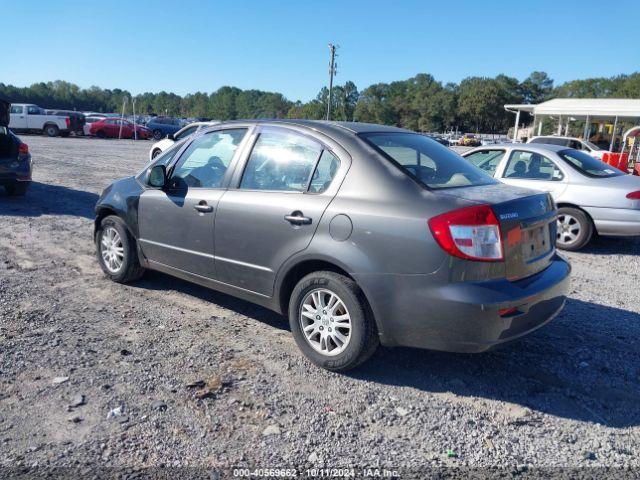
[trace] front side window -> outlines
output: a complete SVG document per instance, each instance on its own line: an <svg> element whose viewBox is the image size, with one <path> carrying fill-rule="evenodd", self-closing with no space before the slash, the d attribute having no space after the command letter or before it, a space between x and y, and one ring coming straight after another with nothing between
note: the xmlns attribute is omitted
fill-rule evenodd
<svg viewBox="0 0 640 480"><path fill-rule="evenodd" d="M13 114L22 114L23 112L24 111L22 106L12 106L10 110L10 113Z"/></svg>
<svg viewBox="0 0 640 480"><path fill-rule="evenodd" d="M582 151L572 150L564 150L557 153L561 158L573 168L584 175L594 178L604 178L625 175L623 172L597 159Z"/></svg>
<svg viewBox="0 0 640 480"><path fill-rule="evenodd" d="M27 113L31 115L31 114L36 115L41 114L41 110L39 107L33 106L28 106L27 109Z"/></svg>
<svg viewBox="0 0 640 480"><path fill-rule="evenodd" d="M505 154L505 150L481 150L464 157L468 161L477 167L483 170L493 176L498 166Z"/></svg>
<svg viewBox="0 0 640 480"><path fill-rule="evenodd" d="M198 128L198 126L193 126L187 128L179 133L179 134L175 136L175 140L179 140L187 137L194 133Z"/></svg>
<svg viewBox="0 0 640 480"><path fill-rule="evenodd" d="M561 170L549 159L539 153L515 150L512 153L503 175L504 178L554 181L561 181L563 177Z"/></svg>
<svg viewBox="0 0 640 480"><path fill-rule="evenodd" d="M402 132L403 133L376 133L360 134L363 138L379 152L428 188L437 189L494 184L498 182L489 175L446 147L422 135Z"/></svg>
<svg viewBox="0 0 640 480"><path fill-rule="evenodd" d="M194 140L187 148L182 155L172 174L172 184L177 187L185 186L195 188L215 188L220 187L223 178L234 156L237 149L246 133L247 129L230 129L210 133Z"/></svg>
<svg viewBox="0 0 640 480"><path fill-rule="evenodd" d="M296 133L280 131L264 131L258 138L253 148L244 171L240 186L240 189L282 191L297 191L302 192L307 190L311 176L322 151L322 146L317 142Z"/></svg>

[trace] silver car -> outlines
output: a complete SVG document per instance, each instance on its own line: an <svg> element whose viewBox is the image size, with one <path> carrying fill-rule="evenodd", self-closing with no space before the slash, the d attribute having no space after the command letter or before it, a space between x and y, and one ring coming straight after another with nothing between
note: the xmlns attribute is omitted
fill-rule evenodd
<svg viewBox="0 0 640 480"><path fill-rule="evenodd" d="M564 146L547 144L517 144L474 149L462 154L467 160L506 184L550 192L558 207L557 247L568 250L579 250L589 242L594 233L610 236L640 236L640 177L626 174L584 152Z"/></svg>
<svg viewBox="0 0 640 480"><path fill-rule="evenodd" d="M409 346L461 352L479 352L526 334L549 322L564 305L571 267L555 253L556 211L550 195L501 184L448 149L426 136L396 128L369 124L292 120L231 122L210 127L167 150L138 175L117 181L105 189L96 206L95 235L98 261L107 276L118 283L134 281L150 268L248 300L288 316L294 339L305 355L318 365L331 370L347 370L367 359L380 343L389 346Z"/></svg>

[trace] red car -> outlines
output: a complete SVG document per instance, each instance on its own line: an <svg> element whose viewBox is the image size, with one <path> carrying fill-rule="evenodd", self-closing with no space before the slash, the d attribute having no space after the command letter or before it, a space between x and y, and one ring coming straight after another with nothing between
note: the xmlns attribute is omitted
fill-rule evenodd
<svg viewBox="0 0 640 480"><path fill-rule="evenodd" d="M148 129L140 125L135 125L130 121L117 118L104 118L91 124L89 131L90 135L96 136L102 138L125 138L134 139L134 131L137 131L137 139L148 139L152 137L152 132Z"/></svg>

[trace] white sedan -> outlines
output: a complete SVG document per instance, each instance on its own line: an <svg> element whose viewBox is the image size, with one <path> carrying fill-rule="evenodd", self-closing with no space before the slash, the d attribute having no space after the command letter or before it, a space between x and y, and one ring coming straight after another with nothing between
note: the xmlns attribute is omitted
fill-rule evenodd
<svg viewBox="0 0 640 480"><path fill-rule="evenodd" d="M174 135L169 135L165 138L160 140L152 145L149 154L149 160L151 161L169 148L176 142L185 138L195 133L204 127L214 125L220 123L219 121L211 121L207 122L197 122L191 123L179 130Z"/></svg>

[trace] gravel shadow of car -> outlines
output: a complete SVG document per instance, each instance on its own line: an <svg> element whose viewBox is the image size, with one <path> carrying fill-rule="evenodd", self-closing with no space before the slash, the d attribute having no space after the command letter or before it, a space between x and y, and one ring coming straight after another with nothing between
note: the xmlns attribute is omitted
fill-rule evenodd
<svg viewBox="0 0 640 480"><path fill-rule="evenodd" d="M159 291L176 291L191 296L195 297L201 300L213 303L220 307L224 308L254 319L275 328L282 330L289 330L288 322L286 318L268 309L241 299L159 272L153 271L148 271L143 278L134 284L135 287Z"/></svg>
<svg viewBox="0 0 640 480"><path fill-rule="evenodd" d="M513 403L547 414L619 428L640 425L640 346L640 314L616 308L570 299L561 314L549 324L527 337L482 354L457 354L406 348L381 348L372 359L346 375L354 380L409 387L428 392L450 392L459 396L484 398ZM264 308L228 295L156 272L151 272L135 285L141 288L164 291L174 290L210 302L282 330L289 330L288 323L284 317Z"/></svg>
<svg viewBox="0 0 640 480"><path fill-rule="evenodd" d="M2 187L0 190L0 215L28 217L38 217L44 215L65 215L82 217L90 219L95 218L94 208L99 196L94 193L73 189L59 185L47 184L36 182L32 182L25 196L8 196Z"/></svg>
<svg viewBox="0 0 640 480"><path fill-rule="evenodd" d="M556 416L621 428L640 424L640 351L640 314L616 308L569 299L563 311L554 321L527 337L482 354L455 354L403 348L381 350L373 358L351 374L352 378L392 385L407 386L430 392L450 392L459 396L479 397L513 403Z"/></svg>
<svg viewBox="0 0 640 480"><path fill-rule="evenodd" d="M640 255L640 236L634 237L604 237L596 236L586 247L575 253L584 253L600 255Z"/></svg>

